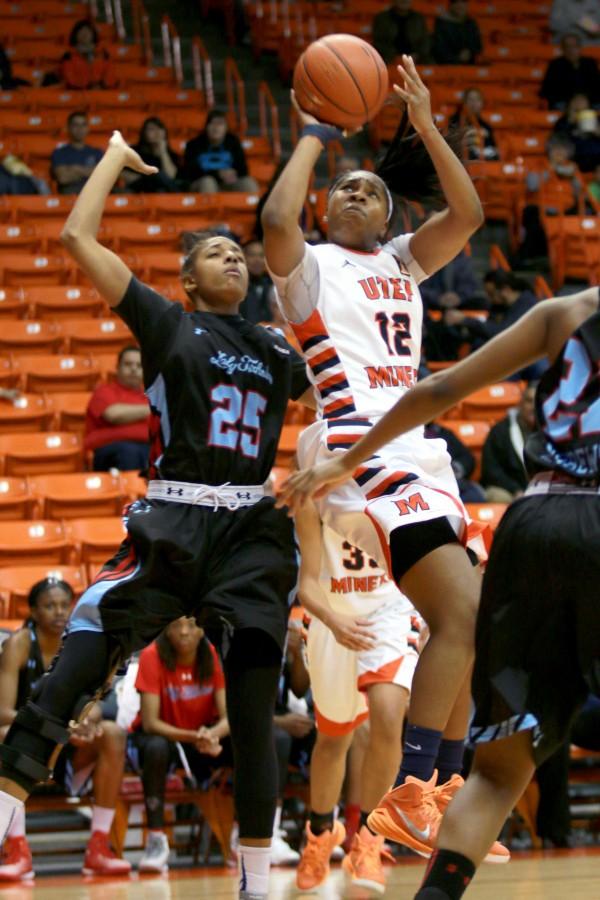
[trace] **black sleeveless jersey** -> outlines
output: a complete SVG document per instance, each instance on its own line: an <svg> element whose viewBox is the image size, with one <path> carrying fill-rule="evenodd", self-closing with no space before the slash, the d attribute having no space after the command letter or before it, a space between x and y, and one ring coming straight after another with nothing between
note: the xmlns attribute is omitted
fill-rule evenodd
<svg viewBox="0 0 600 900"><path fill-rule="evenodd" d="M587 319L568 339L557 359L541 378L536 393L536 407L537 429L529 438L525 447L526 465L531 474L543 470L558 470L578 479L600 479L600 310Z"/></svg>
<svg viewBox="0 0 600 900"><path fill-rule="evenodd" d="M26 702L31 692L45 672L45 669L34 624L32 621L28 621L24 627L28 629L30 637L30 650L26 665L19 674L16 705L16 709L20 709Z"/></svg>
<svg viewBox="0 0 600 900"><path fill-rule="evenodd" d="M150 478L217 485L226 483L248 485L263 484L272 467L288 400L300 397L309 386L304 361L277 332L249 323L240 316L197 312L187 313L180 304L170 302L133 276L123 299L116 309L138 340L141 348L145 390L151 406Z"/></svg>

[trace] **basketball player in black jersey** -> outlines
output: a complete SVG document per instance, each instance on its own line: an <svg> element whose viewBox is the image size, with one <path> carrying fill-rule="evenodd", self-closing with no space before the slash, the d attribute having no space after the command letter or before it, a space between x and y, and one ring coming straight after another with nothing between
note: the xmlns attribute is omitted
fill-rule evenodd
<svg viewBox="0 0 600 900"><path fill-rule="evenodd" d="M242 249L221 236L201 236L184 261L181 281L195 309L190 314L137 280L120 258L96 240L105 200L125 166L146 175L154 173L115 131L104 156L81 192L63 230L63 243L105 299L129 326L141 346L146 391L152 411L150 477L147 498L134 503L127 512L127 537L116 556L106 564L73 610L62 651L33 698L19 711L0 751L0 838L4 835L13 809L49 771L56 746L68 740L67 728L83 695L94 695L120 661L155 638L170 621L194 614L221 651L226 675L227 705L235 762L235 797L240 828L241 869L240 898L264 898L267 894L270 845L277 794L277 768L271 728L287 622L287 599L295 581L295 556L291 524L262 489L271 470L288 399L301 397L309 388L303 362L279 334L247 323L237 312L247 290L248 276Z"/></svg>
<svg viewBox="0 0 600 900"><path fill-rule="evenodd" d="M448 808L439 831L436 849L416 900L459 900L491 844L539 765L567 739L571 722L590 691L600 696L600 450L600 293L595 287L572 296L539 303L528 315L462 362L423 381L410 391L349 451L337 459L291 476L281 495L294 508L304 498L350 478L356 466L396 436L433 419L475 391L547 356L553 363L541 378L536 394L537 427L525 446L525 460L532 479L523 497L511 503L496 532L484 580L476 634L476 659L472 685L476 710L469 735L476 748L472 772Z"/></svg>

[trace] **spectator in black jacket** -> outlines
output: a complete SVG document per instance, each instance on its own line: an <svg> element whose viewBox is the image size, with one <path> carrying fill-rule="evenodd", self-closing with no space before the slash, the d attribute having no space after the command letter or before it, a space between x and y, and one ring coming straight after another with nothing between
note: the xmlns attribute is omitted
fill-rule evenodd
<svg viewBox="0 0 600 900"><path fill-rule="evenodd" d="M208 115L205 128L193 139L186 144L184 155L184 172L192 190L204 193L213 193L221 191L235 191L258 192L258 184L248 173L248 166L242 145L238 137L227 130L226 114L214 108Z"/></svg>
<svg viewBox="0 0 600 900"><path fill-rule="evenodd" d="M475 467L475 459L472 453L460 439L450 430L435 422L428 424L425 428L425 438L443 438L446 442L448 452L451 458L451 465L458 484L460 496L464 503L476 503L485 502L486 498L483 490L478 484L470 479Z"/></svg>
<svg viewBox="0 0 600 900"><path fill-rule="evenodd" d="M491 310L487 321L466 317L460 310L451 310L447 312L450 317L449 324L462 326L470 336L475 349L512 325L533 307L537 301L528 283L511 272L499 271L495 272L497 304Z"/></svg>
<svg viewBox="0 0 600 900"><path fill-rule="evenodd" d="M469 87L464 92L462 102L448 122L450 127L467 127L467 146L470 159L496 160L499 156L492 126L482 116L484 102L482 92L477 87Z"/></svg>
<svg viewBox="0 0 600 900"><path fill-rule="evenodd" d="M508 503L523 493L529 480L526 471L523 456L524 443L535 427L535 383L529 383L523 393L519 407L510 410L505 418L492 427L486 439L483 449L481 483L485 490L487 502Z"/></svg>
<svg viewBox="0 0 600 900"><path fill-rule="evenodd" d="M575 34L566 34L561 41L562 55L549 62L539 93L542 98L546 99L551 109L565 109L569 100L576 94L583 94L587 96L594 107L600 103L600 74L596 60L592 57L581 55L581 38Z"/></svg>
<svg viewBox="0 0 600 900"><path fill-rule="evenodd" d="M435 21L433 40L433 56L436 62L442 64L475 64L477 55L482 51L482 42L477 22L467 14L467 0L449 0L449 8L447 12L437 17Z"/></svg>
<svg viewBox="0 0 600 900"><path fill-rule="evenodd" d="M138 140L134 147L144 162L157 168L158 172L152 175L142 175L125 168L123 175L127 188L133 192L146 193L176 192L184 189L181 168L182 164L180 158L170 145L167 128L160 118L153 116L146 118L141 128Z"/></svg>
<svg viewBox="0 0 600 900"><path fill-rule="evenodd" d="M412 0L392 0L391 6L376 15L373 20L372 32L374 45L386 63L392 62L395 58L404 54L411 55L417 64L429 61L430 43L430 37L427 30L426 21L422 14L411 9Z"/></svg>
<svg viewBox="0 0 600 900"><path fill-rule="evenodd" d="M3 46L0 43L0 89L4 91L11 90L20 86L29 86L30 82L14 76L12 70L12 64Z"/></svg>
<svg viewBox="0 0 600 900"><path fill-rule="evenodd" d="M266 269L264 249L261 241L253 239L243 246L249 276L247 296L240 306L239 312L246 319L254 324L273 321L275 304L273 283Z"/></svg>

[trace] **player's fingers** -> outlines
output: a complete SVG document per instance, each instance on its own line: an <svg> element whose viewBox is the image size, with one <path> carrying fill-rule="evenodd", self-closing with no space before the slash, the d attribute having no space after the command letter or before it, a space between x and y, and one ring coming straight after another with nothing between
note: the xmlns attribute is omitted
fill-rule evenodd
<svg viewBox="0 0 600 900"><path fill-rule="evenodd" d="M394 85L393 88L395 94L396 94L407 104L410 102L411 98L410 94L406 91L402 89L399 85Z"/></svg>
<svg viewBox="0 0 600 900"><path fill-rule="evenodd" d="M410 74L411 77L414 82L420 85L424 84L419 74L413 59L412 56L407 55L403 55L403 62L405 67Z"/></svg>

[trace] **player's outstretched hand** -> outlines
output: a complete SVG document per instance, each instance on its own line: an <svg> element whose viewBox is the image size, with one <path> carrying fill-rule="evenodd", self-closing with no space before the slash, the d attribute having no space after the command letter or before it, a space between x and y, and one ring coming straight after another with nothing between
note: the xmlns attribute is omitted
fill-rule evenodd
<svg viewBox="0 0 600 900"><path fill-rule="evenodd" d="M350 478L353 471L344 464L344 455L340 455L334 459L294 473L284 481L277 492L276 507L288 506L288 515L293 516L303 506L307 499L313 496L317 498L324 496L336 485L342 483Z"/></svg>
<svg viewBox="0 0 600 900"><path fill-rule="evenodd" d="M109 149L121 152L123 159L123 168L127 167L138 173L145 175L157 174L159 170L156 166L152 166L145 163L136 151L126 143L120 131L114 131L109 141Z"/></svg>
<svg viewBox="0 0 600 900"><path fill-rule="evenodd" d="M374 648L375 644L375 637L373 633L370 629L370 624L368 619L360 618L354 618L336 614L332 614L327 620L327 624L339 644L352 651L367 651Z"/></svg>
<svg viewBox="0 0 600 900"><path fill-rule="evenodd" d="M313 115L304 110L300 105L298 101L294 89L290 91L291 102L298 116L301 128L311 124L326 125L331 129L331 141L342 136L347 137L351 137L361 131L363 127L358 127L354 129L350 129L343 130L329 123L323 122L318 119Z"/></svg>
<svg viewBox="0 0 600 900"><path fill-rule="evenodd" d="M410 121L416 132L421 133L435 127L431 109L431 103L430 92L422 80L411 56L402 55L402 64L397 67L398 71L404 82L404 88L397 84L393 86L394 94L406 103Z"/></svg>

